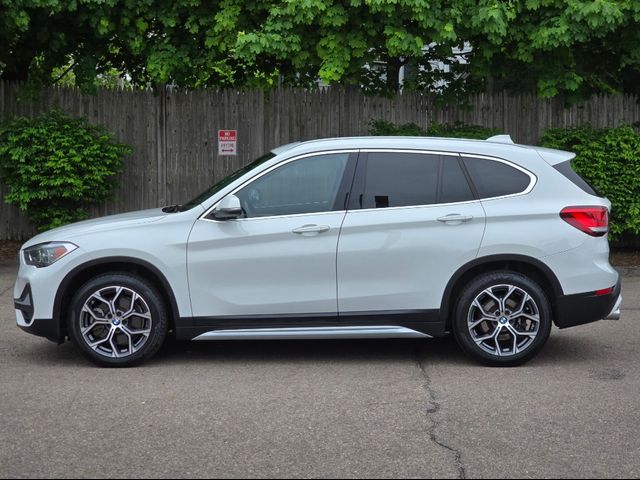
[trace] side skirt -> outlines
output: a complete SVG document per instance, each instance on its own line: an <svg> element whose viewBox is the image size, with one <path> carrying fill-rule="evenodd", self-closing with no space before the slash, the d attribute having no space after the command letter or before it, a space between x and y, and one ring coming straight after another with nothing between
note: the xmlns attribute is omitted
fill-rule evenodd
<svg viewBox="0 0 640 480"><path fill-rule="evenodd" d="M301 339L333 339L394 338L430 338L432 336L403 327L395 326L362 326L358 327L311 327L289 328L273 328L230 330L214 330L198 336L193 340L278 340Z"/></svg>
<svg viewBox="0 0 640 480"><path fill-rule="evenodd" d="M344 313L339 316L333 314L285 315L258 315L235 317L192 317L179 319L176 326L176 339L181 340L233 340L282 339L383 338L430 338L446 335L445 322L440 319L438 310L421 310L419 311L365 312Z"/></svg>

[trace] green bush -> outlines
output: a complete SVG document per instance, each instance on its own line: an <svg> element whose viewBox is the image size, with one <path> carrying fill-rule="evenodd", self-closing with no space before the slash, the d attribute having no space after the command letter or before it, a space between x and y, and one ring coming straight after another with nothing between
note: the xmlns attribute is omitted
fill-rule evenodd
<svg viewBox="0 0 640 480"><path fill-rule="evenodd" d="M413 123L399 125L395 125L384 120L372 120L369 124L369 131L371 135L382 136L425 136L454 138L485 139L501 133L499 129L465 124L460 122L456 122L452 124L432 124L425 130Z"/></svg>
<svg viewBox="0 0 640 480"><path fill-rule="evenodd" d="M425 136L426 132L417 125L413 123L409 123L401 125L396 125L390 122L383 120L371 120L369 123L369 134L377 136Z"/></svg>
<svg viewBox="0 0 640 480"><path fill-rule="evenodd" d="M612 202L612 209L610 223L610 231L613 239L622 234L640 234L640 135L630 126L621 126L616 128L596 129L590 126L576 128L556 129L549 130L542 136L541 145L548 147L576 152L576 158L573 162L574 169L578 173Z"/></svg>
<svg viewBox="0 0 640 480"><path fill-rule="evenodd" d="M5 197L5 202L18 205L40 232L45 230L89 217L86 207L109 197L114 185L114 176L122 170L124 156L132 151L131 147L114 142L113 135L102 127L91 125L84 119L71 118L64 112L54 110L34 118L16 118L0 127L0 179L8 186L8 193Z"/></svg>

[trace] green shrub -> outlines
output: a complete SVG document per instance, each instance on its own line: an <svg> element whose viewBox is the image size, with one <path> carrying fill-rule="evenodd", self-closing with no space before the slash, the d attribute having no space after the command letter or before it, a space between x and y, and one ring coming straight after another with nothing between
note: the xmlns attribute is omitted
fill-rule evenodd
<svg viewBox="0 0 640 480"><path fill-rule="evenodd" d="M401 125L396 125L390 122L383 120L371 120L369 123L369 134L377 136L423 136L427 133L414 123L409 123Z"/></svg>
<svg viewBox="0 0 640 480"><path fill-rule="evenodd" d="M543 146L576 152L576 158L573 162L574 169L578 173L612 202L612 209L610 223L610 231L613 239L622 234L640 234L640 135L630 126L623 126L615 128L597 129L589 126L575 128L555 129L548 130L543 136L541 142Z"/></svg>
<svg viewBox="0 0 640 480"><path fill-rule="evenodd" d="M485 140L488 138L502 133L500 129L475 125L468 125L460 122L457 122L453 124L432 124L427 130L427 136L457 138L463 138Z"/></svg>
<svg viewBox="0 0 640 480"><path fill-rule="evenodd" d="M102 127L88 124L87 120L71 118L64 112L54 110L34 118L16 118L0 127L0 179L8 186L8 193L5 197L5 202L16 204L40 232L45 230L89 217L86 207L109 197L114 185L114 176L122 170L124 156L132 151L131 147L115 143L113 136Z"/></svg>
<svg viewBox="0 0 640 480"><path fill-rule="evenodd" d="M456 122L452 124L432 124L425 130L413 123L397 125L384 120L372 120L369 124L369 131L371 135L382 136L425 136L454 138L485 139L501 133L499 129L465 124L460 122Z"/></svg>

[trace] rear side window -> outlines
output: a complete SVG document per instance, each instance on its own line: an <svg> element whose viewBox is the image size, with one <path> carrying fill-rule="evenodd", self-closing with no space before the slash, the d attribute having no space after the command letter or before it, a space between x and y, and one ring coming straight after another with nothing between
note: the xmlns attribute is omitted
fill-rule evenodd
<svg viewBox="0 0 640 480"><path fill-rule="evenodd" d="M573 170L571 161L567 161L556 165L553 167L573 183L580 188L585 192L590 195L602 197L599 191L585 180L578 174Z"/></svg>
<svg viewBox="0 0 640 480"><path fill-rule="evenodd" d="M424 205L436 203L440 159L438 155L387 152L383 153L369 153L366 164L366 171L364 175L364 186L360 204L363 209Z"/></svg>
<svg viewBox="0 0 640 480"><path fill-rule="evenodd" d="M489 198L515 194L525 191L531 182L531 178L523 172L511 166L501 162L492 160L470 157L464 157L464 163L479 194L480 198Z"/></svg>

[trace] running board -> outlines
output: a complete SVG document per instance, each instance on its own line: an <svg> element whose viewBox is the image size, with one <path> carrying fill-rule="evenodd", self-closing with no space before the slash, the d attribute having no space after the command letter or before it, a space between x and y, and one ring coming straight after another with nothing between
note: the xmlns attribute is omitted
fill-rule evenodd
<svg viewBox="0 0 640 480"><path fill-rule="evenodd" d="M193 339L198 341L207 340L279 340L302 339L352 339L375 338L432 338L431 336L408 328L396 326L353 326L349 327L319 327L297 328L271 328L224 330L214 330L200 335Z"/></svg>

